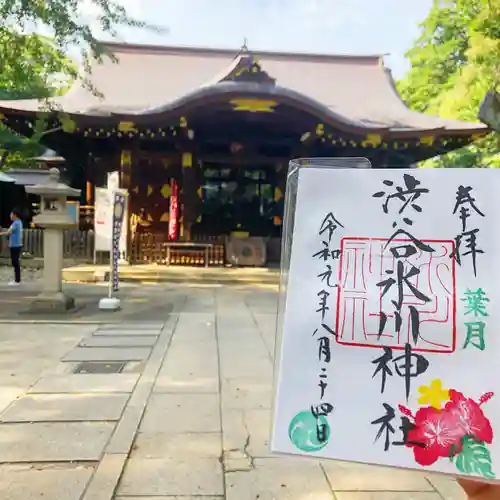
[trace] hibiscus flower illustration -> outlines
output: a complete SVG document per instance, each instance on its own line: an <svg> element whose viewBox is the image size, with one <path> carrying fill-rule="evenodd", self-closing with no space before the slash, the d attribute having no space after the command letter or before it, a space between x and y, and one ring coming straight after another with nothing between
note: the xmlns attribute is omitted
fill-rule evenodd
<svg viewBox="0 0 500 500"><path fill-rule="evenodd" d="M483 396L478 404L474 400L467 398L461 393L454 390L450 390L450 396L451 402L447 403L444 409L456 423L462 431L463 435L472 436L478 440L491 445L493 438L493 430L490 422L485 416L481 406L493 396L491 393Z"/></svg>
<svg viewBox="0 0 500 500"><path fill-rule="evenodd" d="M478 403L455 390L449 390L449 399L444 408L428 407L420 408L414 416L407 408L400 406L400 410L406 415L414 420L412 428L408 432L407 446L413 448L415 459L417 463L423 466L430 466L442 458L452 458L462 452L463 441L466 436L486 444L491 444L493 437L493 432L490 422L485 416L481 407L486 402L493 397L493 393L485 394Z"/></svg>
<svg viewBox="0 0 500 500"><path fill-rule="evenodd" d="M463 434L462 429L458 427L454 418L442 410L431 407L419 409L415 416L414 427L408 432L408 446L413 448L416 462L423 466L429 466L433 464L441 458L449 457L451 449L459 448Z"/></svg>

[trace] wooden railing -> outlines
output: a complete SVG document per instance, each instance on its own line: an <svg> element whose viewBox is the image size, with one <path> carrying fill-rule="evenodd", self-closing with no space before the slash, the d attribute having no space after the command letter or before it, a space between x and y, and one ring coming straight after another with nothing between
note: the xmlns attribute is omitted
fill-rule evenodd
<svg viewBox="0 0 500 500"><path fill-rule="evenodd" d="M79 226L81 230L88 230L93 229L94 225L94 206L81 205L79 214L80 222Z"/></svg>
<svg viewBox="0 0 500 500"><path fill-rule="evenodd" d="M192 266L223 266L225 262L224 243L223 237L203 238L199 238L188 243L183 247L181 242L177 242L170 246L166 234L149 234L137 234L132 245L131 262L134 264L141 264L150 263ZM196 243L202 244L196 247ZM211 244L204 246L203 243Z"/></svg>
<svg viewBox="0 0 500 500"><path fill-rule="evenodd" d="M225 262L225 246L224 237L196 237L184 248L180 245L168 245L168 237L164 234L138 234L134 239L131 250L130 260L132 264L147 264L156 263L161 265L214 266L223 266ZM71 229L64 231L63 248L64 258L91 263L94 257L94 232L90 230ZM25 229L23 233L23 251L26 257L43 258L43 229ZM277 263L280 259L280 238L273 238L267 242L268 262ZM0 257L9 257L8 243L6 237L0 237ZM108 264L110 255L101 252L97 256L97 264ZM196 245L195 243L206 243L210 245Z"/></svg>
<svg viewBox="0 0 500 500"><path fill-rule="evenodd" d="M94 239L94 231L83 231L76 229L64 230L63 249L63 254L64 258L78 259L91 261L93 259ZM38 258L43 257L43 230L39 229L25 229L23 232L23 253L28 257ZM9 255L8 244L6 238L1 238L0 247L0 255L5 257Z"/></svg>

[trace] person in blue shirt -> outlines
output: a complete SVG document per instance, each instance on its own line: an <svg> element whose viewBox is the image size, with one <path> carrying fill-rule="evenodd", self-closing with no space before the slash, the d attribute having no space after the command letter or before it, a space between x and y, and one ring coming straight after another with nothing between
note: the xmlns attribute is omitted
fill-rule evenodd
<svg viewBox="0 0 500 500"><path fill-rule="evenodd" d="M19 285L21 282L21 273L20 260L23 243L23 226L19 211L15 209L11 211L10 217L12 222L8 230L0 233L0 235L5 235L9 237L9 246L12 266L14 270L14 280L9 283L9 285Z"/></svg>

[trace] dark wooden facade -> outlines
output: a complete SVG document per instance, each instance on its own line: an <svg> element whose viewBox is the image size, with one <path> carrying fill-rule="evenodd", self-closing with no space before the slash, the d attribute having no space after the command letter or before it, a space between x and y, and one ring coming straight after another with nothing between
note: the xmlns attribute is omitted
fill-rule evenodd
<svg viewBox="0 0 500 500"><path fill-rule="evenodd" d="M129 191L130 227L132 235L144 233L155 235L159 244L168 239L172 186L178 187L180 209L176 239L184 241L213 241L220 245L232 233L265 238L272 258L276 258L282 220L286 174L289 160L296 157L362 156L370 159L374 168L404 168L424 159L462 147L489 131L480 124L451 122L410 112L398 97L389 74L378 57L356 57L261 53L261 59L243 50L233 58L228 51L107 44L121 62L96 67L96 86L106 97L100 102L81 89L57 103L65 111L49 114L51 133L44 138L46 145L65 158L72 184L84 192L82 204L92 204L92 186L105 186L107 173L119 172L120 186ZM33 126L37 104L32 101L9 102L0 104L6 125L28 135ZM327 88L313 96L316 89L330 85L326 78L332 78L332 97L330 102L319 102L319 98L327 99ZM197 73L206 73L203 85L193 83ZM143 84L134 86L126 77L136 78L140 74ZM218 69L207 84L208 66ZM285 81L289 74L295 74L296 81ZM311 73L315 67L318 77L316 84ZM214 257L211 263L221 264L221 258ZM184 93L182 87L183 70L186 80ZM158 68L159 64L166 64L163 73ZM158 80L164 76L165 90Z"/></svg>

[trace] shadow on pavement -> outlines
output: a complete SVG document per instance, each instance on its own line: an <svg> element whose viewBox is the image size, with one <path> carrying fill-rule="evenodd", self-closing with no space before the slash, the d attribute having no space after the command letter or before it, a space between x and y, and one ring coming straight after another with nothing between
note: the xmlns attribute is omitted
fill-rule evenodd
<svg viewBox="0 0 500 500"><path fill-rule="evenodd" d="M115 294L122 301L122 309L118 311L100 311L98 307L99 300L107 295L107 287L84 285L72 285L64 287L64 291L75 298L76 308L66 313L57 313L35 314L26 312L30 302L39 292L36 286L27 284L17 288L0 288L0 321L24 321L28 320L39 321L81 321L104 322L149 321L157 321L164 322L172 311L180 309L185 300L185 295L169 293L164 291L138 288L125 288Z"/></svg>

